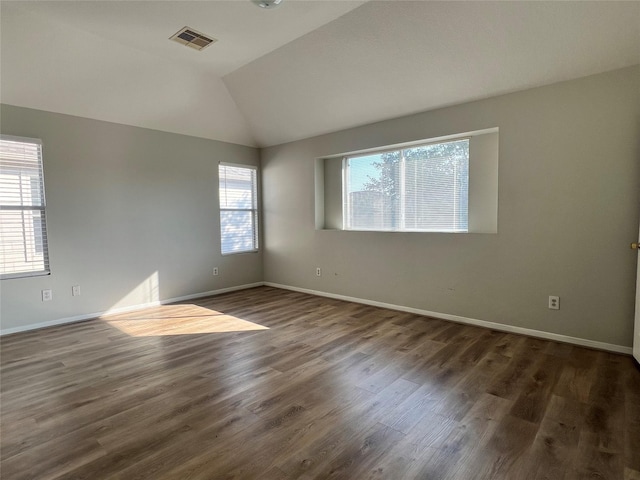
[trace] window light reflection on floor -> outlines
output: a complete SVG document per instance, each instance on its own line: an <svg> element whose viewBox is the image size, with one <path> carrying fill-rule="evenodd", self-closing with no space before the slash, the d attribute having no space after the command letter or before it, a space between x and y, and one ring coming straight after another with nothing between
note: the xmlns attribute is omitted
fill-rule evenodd
<svg viewBox="0 0 640 480"><path fill-rule="evenodd" d="M141 311L103 317L102 320L117 329L131 336L141 337L224 333L267 330L267 327L239 318L200 306L191 304L182 304L180 305L167 305L149 308Z"/></svg>

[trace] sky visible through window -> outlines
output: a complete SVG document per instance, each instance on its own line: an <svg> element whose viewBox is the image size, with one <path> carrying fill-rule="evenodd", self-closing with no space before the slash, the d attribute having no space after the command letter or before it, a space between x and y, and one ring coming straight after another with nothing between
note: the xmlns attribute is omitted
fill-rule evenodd
<svg viewBox="0 0 640 480"><path fill-rule="evenodd" d="M363 230L404 231L468 232L468 176L469 142L467 138L448 142L421 145L400 149L347 157L345 164L344 216L346 229Z"/></svg>
<svg viewBox="0 0 640 480"><path fill-rule="evenodd" d="M380 176L380 170L374 166L374 162L382 162L382 154L374 154L370 155L358 157L351 160L349 173L350 177L350 187L351 191L360 191L365 190L365 185L369 182L371 178L378 179Z"/></svg>

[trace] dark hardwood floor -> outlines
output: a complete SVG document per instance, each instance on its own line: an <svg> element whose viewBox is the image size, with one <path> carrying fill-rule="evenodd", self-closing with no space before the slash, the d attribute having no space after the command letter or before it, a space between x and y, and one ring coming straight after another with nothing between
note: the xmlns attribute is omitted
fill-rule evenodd
<svg viewBox="0 0 640 480"><path fill-rule="evenodd" d="M630 357L283 290L264 287L54 328L6 336L1 339L1 442L0 475L2 479L380 479L513 479L517 480L640 479L640 374Z"/></svg>

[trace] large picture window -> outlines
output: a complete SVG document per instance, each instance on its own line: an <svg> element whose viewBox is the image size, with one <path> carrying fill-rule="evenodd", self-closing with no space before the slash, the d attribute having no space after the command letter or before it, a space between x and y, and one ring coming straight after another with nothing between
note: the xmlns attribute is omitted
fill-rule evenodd
<svg viewBox="0 0 640 480"><path fill-rule="evenodd" d="M228 254L258 251L258 213L257 190L257 171L255 167L220 163L219 169L220 224L221 228L221 254Z"/></svg>
<svg viewBox="0 0 640 480"><path fill-rule="evenodd" d="M49 274L49 265L47 235L45 216L45 200L41 140L6 136L0 136L0 279Z"/></svg>
<svg viewBox="0 0 640 480"><path fill-rule="evenodd" d="M343 199L344 229L350 230L441 232L468 232L469 164L469 140L465 138L446 142L414 146L393 150L374 152L345 157L343 165L344 185Z"/></svg>

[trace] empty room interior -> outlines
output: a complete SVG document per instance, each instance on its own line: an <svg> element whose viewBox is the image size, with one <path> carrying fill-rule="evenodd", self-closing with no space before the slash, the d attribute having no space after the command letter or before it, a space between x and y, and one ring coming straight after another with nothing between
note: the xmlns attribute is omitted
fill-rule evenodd
<svg viewBox="0 0 640 480"><path fill-rule="evenodd" d="M640 204L640 1L403 1L399 0L47 1L0 1L0 478L5 479L192 479L575 480L579 479L640 480L640 298L638 261Z"/></svg>

